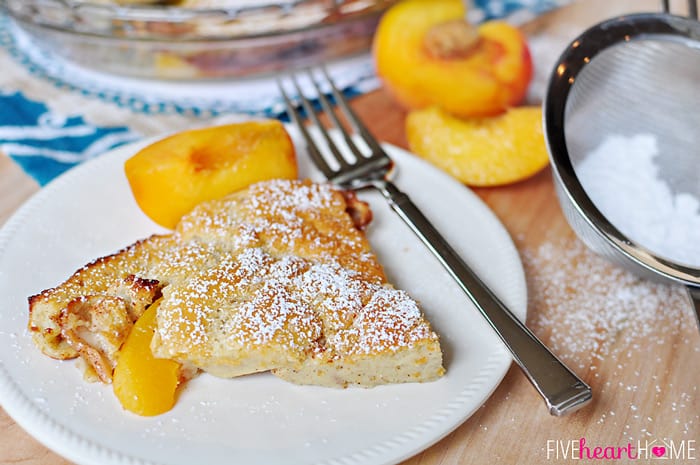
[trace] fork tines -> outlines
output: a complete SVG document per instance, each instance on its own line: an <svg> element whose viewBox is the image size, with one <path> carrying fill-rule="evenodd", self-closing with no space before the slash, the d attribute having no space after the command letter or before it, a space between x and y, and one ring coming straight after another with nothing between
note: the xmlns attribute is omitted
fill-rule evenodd
<svg viewBox="0 0 700 465"><path fill-rule="evenodd" d="M309 152L314 162L326 177L330 179L342 172L346 172L358 164L372 158L378 158L382 152L382 149L350 107L341 92L333 82L326 68L321 66L316 74L311 68L287 75L296 98L290 96L291 92L286 89L281 79L278 78L277 83L285 103L289 115L299 129L307 144ZM320 104L320 108L328 117L329 127L337 130L337 135L342 138L343 144L338 143L322 122L318 110L302 90L300 74L315 93L314 98ZM304 124L302 111L309 118L316 130L311 131ZM354 138L341 120L341 115L358 138ZM333 100L342 111L337 112L327 94L332 94Z"/></svg>

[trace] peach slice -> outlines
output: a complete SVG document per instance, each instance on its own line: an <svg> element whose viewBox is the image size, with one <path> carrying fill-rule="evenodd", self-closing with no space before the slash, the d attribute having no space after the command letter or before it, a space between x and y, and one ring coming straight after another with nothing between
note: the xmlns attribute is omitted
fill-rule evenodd
<svg viewBox="0 0 700 465"><path fill-rule="evenodd" d="M180 376L180 364L172 360L155 358L151 351L150 346L156 326L156 312L160 301L156 301L139 317L123 345L119 354L113 377L113 390L124 409L143 416L153 416L161 414L170 410L174 404Z"/></svg>
<svg viewBox="0 0 700 465"><path fill-rule="evenodd" d="M473 186L493 186L507 184L524 179L538 172L548 164L548 156L543 134L542 121L542 112L539 106L512 108L502 115L491 117L461 119L450 115L440 109L434 108L410 112L406 120L406 134L411 151L441 168L464 183Z"/></svg>
<svg viewBox="0 0 700 465"><path fill-rule="evenodd" d="M464 19L465 9L461 0L405 0L395 5L382 17L374 39L373 50L377 71L387 89L401 104L410 109L419 109L434 105L460 116L481 116L497 114L523 100L532 76L532 63L525 36L516 28L502 21L488 21L477 27L469 25Z"/></svg>
<svg viewBox="0 0 700 465"><path fill-rule="evenodd" d="M158 141L146 147L125 162L125 172L136 202L145 214L158 224L172 229L183 215L201 202L218 198L259 181L277 178L293 179L298 177L294 145L281 122L274 120L248 122L184 131Z"/></svg>

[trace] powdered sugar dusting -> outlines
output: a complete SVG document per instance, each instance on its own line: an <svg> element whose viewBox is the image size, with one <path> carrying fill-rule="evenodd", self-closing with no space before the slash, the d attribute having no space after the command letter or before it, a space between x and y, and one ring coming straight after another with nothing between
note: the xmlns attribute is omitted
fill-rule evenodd
<svg viewBox="0 0 700 465"><path fill-rule="evenodd" d="M272 181L251 186L247 195L229 198L200 206L182 221L177 232L181 239L218 250L216 261L190 273L186 279L165 287L158 315L159 329L154 350L161 355L184 360L214 360L220 357L233 366L254 353L265 363L255 370L286 366L293 360L302 361L314 354L333 360L349 354L367 354L398 350L426 340L437 340L415 303L408 295L387 285L383 273L364 236L351 221L343 195L327 186L302 182Z"/></svg>
<svg viewBox="0 0 700 465"><path fill-rule="evenodd" d="M550 346L564 359L578 360L582 368L590 364L589 358L602 358L619 355L616 351L637 350L642 346L647 346L650 338L661 343L676 333L679 321L684 321L692 327L694 323L685 292L682 288L644 280L629 272L613 265L604 259L593 254L579 240L564 244L545 243L535 250L524 252L524 260L530 284L531 305L535 308L532 326L536 332L547 334Z"/></svg>
<svg viewBox="0 0 700 465"><path fill-rule="evenodd" d="M632 136L612 135L604 139L598 148L589 153L576 167L576 173L590 198L612 224L628 237L653 252L676 262L695 267L700 266L700 200L692 192L674 192L670 183L661 176L660 150L657 138L651 134L637 134Z"/></svg>
<svg viewBox="0 0 700 465"><path fill-rule="evenodd" d="M700 354L700 346L694 314L684 289L679 286L651 282L640 278L596 255L576 239L558 242L546 242L534 249L521 250L528 280L531 311L530 327L557 355L580 375L593 389L595 401L588 411L594 425L606 425L587 430L587 435L608 434L599 440L611 440L610 431L619 431L621 442L652 441L694 439L700 427L700 414L697 387L687 375L687 371L695 368L681 366L678 359L694 361ZM673 434L669 429L670 424L676 425Z"/></svg>
<svg viewBox="0 0 700 465"><path fill-rule="evenodd" d="M257 348L267 350L273 344L285 353L285 357L305 358L310 353L334 352L331 357L355 353L365 354L408 347L418 341L435 338L415 302L404 292L380 283L363 281L359 273L342 267L331 257L326 257L326 262L317 263L294 256L275 257L257 247L225 258L218 265L195 274L182 284L166 288L159 313L159 332L161 343L175 355L224 352L245 354Z"/></svg>
<svg viewBox="0 0 700 465"><path fill-rule="evenodd" d="M416 341L431 338L431 332L428 326L422 321L420 312L415 302L404 292L387 287L383 287L375 292L366 306L361 309L356 319L350 328L337 334L334 341L338 345L347 347L348 352L367 354L380 349L393 349L409 346Z"/></svg>
<svg viewBox="0 0 700 465"><path fill-rule="evenodd" d="M323 260L325 256L334 256L343 267L361 271L368 279L381 272L376 261L368 257L369 245L362 234L347 233L356 229L349 215L344 212L347 206L342 195L328 185L277 180L252 185L244 196L231 196L216 202L211 202L200 206L182 220L176 232L185 240L197 239L204 242L214 242L225 248L232 250L261 247L275 254L283 254L293 250L296 255L316 261Z"/></svg>

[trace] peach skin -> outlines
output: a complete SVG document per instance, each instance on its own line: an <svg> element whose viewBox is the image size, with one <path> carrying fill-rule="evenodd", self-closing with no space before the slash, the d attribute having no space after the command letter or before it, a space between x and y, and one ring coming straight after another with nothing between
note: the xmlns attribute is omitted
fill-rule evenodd
<svg viewBox="0 0 700 465"><path fill-rule="evenodd" d="M405 0L392 7L381 19L374 39L373 50L377 72L386 87L402 105L410 109L417 109L435 105L457 116L480 116L495 115L521 102L525 95L532 76L532 62L525 36L516 28L502 21L488 21L475 28L464 20L465 10L461 0Z"/></svg>

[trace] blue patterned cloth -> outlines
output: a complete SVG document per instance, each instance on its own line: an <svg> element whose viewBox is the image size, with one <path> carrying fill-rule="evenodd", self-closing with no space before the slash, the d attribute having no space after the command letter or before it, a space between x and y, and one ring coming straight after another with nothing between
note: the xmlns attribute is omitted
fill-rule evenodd
<svg viewBox="0 0 700 465"><path fill-rule="evenodd" d="M0 94L0 149L11 157L42 186L69 168L122 144L137 140L141 136L125 126L107 127L96 127L86 123L82 117L66 117L50 112L44 103L27 99L20 91L9 94Z"/></svg>
<svg viewBox="0 0 700 465"><path fill-rule="evenodd" d="M535 15L540 14L561 5L566 2L559 0L472 0L472 9L479 10L483 20L502 18L507 17L524 10Z"/></svg>
<svg viewBox="0 0 700 465"><path fill-rule="evenodd" d="M0 151L10 157L30 176L42 186L73 166L118 146L141 138L186 127L190 124L216 123L218 117L236 113L279 117L283 109L279 98L270 98L270 94L263 92L261 99L246 92L228 92L217 90L215 84L211 84L213 96L208 99L199 95L185 96L176 87L169 93L163 91L169 84L147 87L135 91L131 83L120 83L116 77L87 73L79 79L74 79L79 72L66 63L61 63L48 53L38 50L14 28L8 18L0 14L0 92ZM477 14L479 20L506 17L523 10L535 15L562 4L562 0L473 0L470 11ZM374 89L379 85L370 59L351 62L333 76L350 96ZM114 124L115 119L101 116L120 111L120 124ZM86 101L93 107L88 115ZM172 122L173 117L179 118L176 126Z"/></svg>

